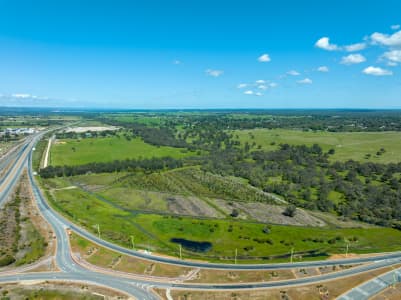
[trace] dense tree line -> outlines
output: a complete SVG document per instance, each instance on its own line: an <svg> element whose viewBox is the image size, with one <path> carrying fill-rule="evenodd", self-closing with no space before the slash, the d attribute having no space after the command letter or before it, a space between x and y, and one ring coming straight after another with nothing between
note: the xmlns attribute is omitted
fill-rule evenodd
<svg viewBox="0 0 401 300"><path fill-rule="evenodd" d="M209 111L189 113L174 112L159 114L161 121L158 127L169 128L172 132L178 127L182 127L186 131L198 130L201 128L211 127L215 129L222 130L265 128L272 129L281 128L307 130L340 132L373 131L401 131L401 111L393 110L294 110L239 110L237 111ZM101 116L98 120L112 124L117 124L120 126L130 126L133 124L138 125L137 122L130 123L118 121L112 118ZM143 114L135 114L134 119L150 115L143 112Z"/></svg>
<svg viewBox="0 0 401 300"><path fill-rule="evenodd" d="M333 212L344 217L382 225L398 225L401 219L401 163L382 164L369 162L365 163L353 161L329 163L329 154L324 152L317 144L310 147L303 145L298 146L283 144L278 150L269 152L257 150L250 153L250 159L239 152L225 150L214 154L204 161L203 168L205 170L223 175L232 175L248 179L249 183L265 191L283 196L286 200L295 205L309 209Z"/></svg>
<svg viewBox="0 0 401 300"><path fill-rule="evenodd" d="M116 120L115 119L101 118L100 120L105 123L115 126L119 127L123 127L132 133L134 137L142 137L143 141L152 145L159 146L182 147L187 147L188 145L184 139L179 139L176 137L174 128L168 126L164 127L157 127L147 126L138 122L128 123Z"/></svg>
<svg viewBox="0 0 401 300"><path fill-rule="evenodd" d="M67 176L72 176L93 173L113 172L128 171L140 171L153 172L168 169L178 168L183 166L183 161L169 157L161 157L163 158L139 159L129 159L121 161L117 160L112 162L92 163L75 166L49 166L40 170L40 174L43 178L47 178Z"/></svg>

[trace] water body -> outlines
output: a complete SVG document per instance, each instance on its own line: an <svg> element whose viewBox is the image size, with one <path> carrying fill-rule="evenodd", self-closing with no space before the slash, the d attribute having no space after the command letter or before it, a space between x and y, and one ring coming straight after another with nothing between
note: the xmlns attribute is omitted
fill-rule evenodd
<svg viewBox="0 0 401 300"><path fill-rule="evenodd" d="M193 241L185 239L179 238L172 238L170 241L174 243L181 244L182 247L187 250L194 252L199 252L204 253L209 251L212 247L212 243L208 242L203 242Z"/></svg>

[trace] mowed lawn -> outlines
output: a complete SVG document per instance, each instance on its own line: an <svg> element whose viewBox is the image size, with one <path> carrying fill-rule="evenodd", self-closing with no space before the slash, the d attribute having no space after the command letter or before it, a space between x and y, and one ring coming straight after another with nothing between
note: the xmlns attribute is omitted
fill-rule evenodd
<svg viewBox="0 0 401 300"><path fill-rule="evenodd" d="M233 131L234 139L237 134L240 141L244 144L247 140L251 145L254 141L257 145L261 145L263 150L273 150L277 149L279 144L284 143L299 145L303 144L308 145L318 144L326 151L332 148L335 150L335 154L331 157L332 161L338 160L343 161L351 159L355 160L385 163L401 161L401 132L307 132L295 130L273 129L274 130L264 129L254 129L252 130L239 130ZM375 154L383 147L386 152L379 156ZM366 154L372 155L369 159L365 158Z"/></svg>
<svg viewBox="0 0 401 300"><path fill-rule="evenodd" d="M136 138L129 140L123 137L107 137L105 138L88 138L79 140L75 139L67 139L59 140L52 145L50 159L51 165L80 165L95 162L108 162L116 160L159 157L169 156L175 158L179 158L196 154L185 149L163 146L159 147L148 144L144 142L140 138Z"/></svg>

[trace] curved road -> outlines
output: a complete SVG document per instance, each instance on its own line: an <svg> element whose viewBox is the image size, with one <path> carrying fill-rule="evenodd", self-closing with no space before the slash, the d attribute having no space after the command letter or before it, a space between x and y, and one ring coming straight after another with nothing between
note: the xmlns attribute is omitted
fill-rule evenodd
<svg viewBox="0 0 401 300"><path fill-rule="evenodd" d="M374 257L353 259L292 263L245 265L222 264L185 261L151 255L123 248L100 239L65 219L51 209L44 199L33 177L31 162L31 150L42 134L39 134L28 140L26 146L18 153L18 157L13 167L4 179L0 196L0 203L8 192L16 183L24 167L29 167L29 178L37 205L42 215L52 226L56 236L57 245L56 262L61 272L15 274L2 276L0 272L0 282L12 282L24 280L49 280L74 281L110 287L122 291L139 299L158 299L148 288L154 287L180 289L190 289L219 290L238 289L273 288L310 284L354 275L364 272L396 264L401 262L401 253L397 252ZM75 263L71 256L68 237L66 230L67 226L94 242L122 253L154 261L197 268L211 268L237 270L260 270L313 267L343 264L355 264L367 262L372 263L340 271L318 276L272 282L267 282L240 284L223 284L219 285L207 284L165 282L148 279L134 279L125 277L120 274L114 275L91 271Z"/></svg>

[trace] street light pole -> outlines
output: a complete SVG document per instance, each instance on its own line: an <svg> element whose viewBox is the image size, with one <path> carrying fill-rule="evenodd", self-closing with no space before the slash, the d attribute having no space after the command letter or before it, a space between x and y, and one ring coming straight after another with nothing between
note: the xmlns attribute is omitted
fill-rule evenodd
<svg viewBox="0 0 401 300"><path fill-rule="evenodd" d="M291 248L291 253L290 262L293 263L293 258L294 248Z"/></svg>
<svg viewBox="0 0 401 300"><path fill-rule="evenodd" d="M100 238L100 225L98 224L96 224L98 233L98 237Z"/></svg>
<svg viewBox="0 0 401 300"><path fill-rule="evenodd" d="M132 249L135 250L134 236L133 235L129 236L131 237Z"/></svg>
<svg viewBox="0 0 401 300"><path fill-rule="evenodd" d="M237 264L237 247L235 250L235 264Z"/></svg>

